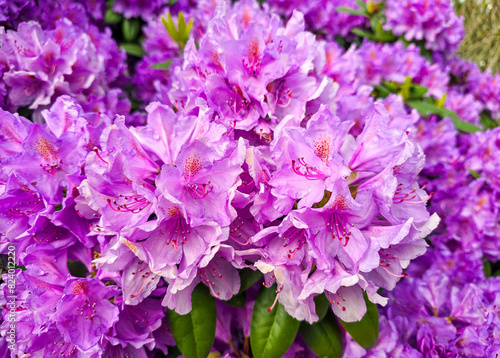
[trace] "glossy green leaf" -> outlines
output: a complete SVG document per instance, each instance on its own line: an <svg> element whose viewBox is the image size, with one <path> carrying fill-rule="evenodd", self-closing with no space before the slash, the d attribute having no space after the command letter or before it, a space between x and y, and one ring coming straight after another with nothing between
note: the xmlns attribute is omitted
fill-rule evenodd
<svg viewBox="0 0 500 358"><path fill-rule="evenodd" d="M172 63L172 60L170 59L164 62L153 64L151 67L151 69L156 69L165 70L169 69Z"/></svg>
<svg viewBox="0 0 500 358"><path fill-rule="evenodd" d="M140 29L140 23L138 19L125 19L122 23L122 30L124 38L127 42L131 42L135 40L137 37L139 33Z"/></svg>
<svg viewBox="0 0 500 358"><path fill-rule="evenodd" d="M120 45L122 46L122 47L126 52L127 54L132 55L138 57L142 57L145 55L145 51L143 49L139 44L131 43L124 43Z"/></svg>
<svg viewBox="0 0 500 358"><path fill-rule="evenodd" d="M168 346L168 354L164 357L167 358L176 358L182 355L177 346Z"/></svg>
<svg viewBox="0 0 500 358"><path fill-rule="evenodd" d="M177 31L172 20L170 13L167 14L168 20L164 17L162 16L161 18L165 28L172 39L173 40L176 42L179 40L179 36Z"/></svg>
<svg viewBox="0 0 500 358"><path fill-rule="evenodd" d="M322 320L325 316L328 311L329 306L330 308L330 302L329 304L328 300L324 294L321 294L314 297L315 307L315 311L320 320Z"/></svg>
<svg viewBox="0 0 500 358"><path fill-rule="evenodd" d="M206 358L210 352L214 341L216 325L216 312L215 299L210 293L208 287L201 283L194 288L191 299L192 305L192 311L185 315L180 315L172 310L168 310L168 314L169 322L174 339L181 353L187 358Z"/></svg>
<svg viewBox="0 0 500 358"><path fill-rule="evenodd" d="M341 332L333 312L329 311L327 315L321 320L312 324L303 321L300 326L300 333L302 337L311 350L319 357L323 358L339 358L342 356L343 348Z"/></svg>
<svg viewBox="0 0 500 358"><path fill-rule="evenodd" d="M230 300L226 301L227 304L234 307L242 307L245 305L246 301L246 292L244 291L242 292L237 294L233 296Z"/></svg>
<svg viewBox="0 0 500 358"><path fill-rule="evenodd" d="M88 271L87 267L79 260L67 260L67 263L68 269L71 275L76 277L80 277L84 278L87 277Z"/></svg>
<svg viewBox="0 0 500 358"><path fill-rule="evenodd" d="M241 282L240 289L240 293L244 291L245 291L252 286L263 276L261 272L259 270L255 270L255 271L249 268L244 268L240 270L239 269L239 273Z"/></svg>
<svg viewBox="0 0 500 358"><path fill-rule="evenodd" d="M377 306L367 299L366 292L364 296L367 308L367 311L361 320L356 322L345 322L339 319L339 320L342 325L355 341L362 347L366 349L370 349L377 343L379 335L379 316Z"/></svg>
<svg viewBox="0 0 500 358"><path fill-rule="evenodd" d="M115 12L111 9L108 9L105 14L105 15L104 19L106 24L111 25L119 23L123 18L122 15Z"/></svg>
<svg viewBox="0 0 500 358"><path fill-rule="evenodd" d="M276 285L274 285L270 288L261 287L255 303L251 322L250 341L252 351L255 358L279 358L286 352L293 342L297 333L300 323L289 315L278 302L270 312L268 310L273 304L277 295L276 290Z"/></svg>

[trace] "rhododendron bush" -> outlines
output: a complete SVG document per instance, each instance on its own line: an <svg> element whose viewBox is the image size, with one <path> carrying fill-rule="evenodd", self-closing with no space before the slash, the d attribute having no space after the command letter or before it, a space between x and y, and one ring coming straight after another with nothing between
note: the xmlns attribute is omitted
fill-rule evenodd
<svg viewBox="0 0 500 358"><path fill-rule="evenodd" d="M223 1L132 1L20 0L0 2L0 233L2 261L0 348L1 357L239 357L497 357L500 353L500 193L500 75L480 71L477 66L454 55L464 35L462 20L455 15L450 0Z"/></svg>

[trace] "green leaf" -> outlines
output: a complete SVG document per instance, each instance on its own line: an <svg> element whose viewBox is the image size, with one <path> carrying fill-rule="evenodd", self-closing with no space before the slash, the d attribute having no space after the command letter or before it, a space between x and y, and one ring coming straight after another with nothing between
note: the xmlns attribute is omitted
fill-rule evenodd
<svg viewBox="0 0 500 358"><path fill-rule="evenodd" d="M359 9L363 10L364 12L368 12L368 10L367 6L363 1L359 0L355 0L356 4L358 5Z"/></svg>
<svg viewBox="0 0 500 358"><path fill-rule="evenodd" d="M410 90L410 98L415 99L419 99L421 98L428 92L428 88L427 87L414 84L412 84Z"/></svg>
<svg viewBox="0 0 500 358"><path fill-rule="evenodd" d="M210 293L208 287L201 283L195 287L191 298L192 306L192 311L185 315L180 315L172 310L168 310L168 316L171 330L178 348L186 358L206 358L210 352L214 341L216 325L216 312L215 299Z"/></svg>
<svg viewBox="0 0 500 358"><path fill-rule="evenodd" d="M374 34L375 32L375 39L380 42L390 42L395 40L398 38L390 31L386 31L383 29L382 22L378 21L376 24Z"/></svg>
<svg viewBox="0 0 500 358"><path fill-rule="evenodd" d="M122 24L122 30L124 38L127 42L132 42L135 40L139 33L140 29L140 23L138 19L125 19Z"/></svg>
<svg viewBox="0 0 500 358"><path fill-rule="evenodd" d="M329 304L328 300L324 294L321 294L314 297L315 307L315 311L320 320L322 320L325 316L328 311L329 306L330 308L330 302Z"/></svg>
<svg viewBox="0 0 500 358"><path fill-rule="evenodd" d="M253 270L249 268L244 268L240 270L239 269L239 273L241 282L240 289L240 293L245 291L258 281L263 276L261 272L257 270Z"/></svg>
<svg viewBox="0 0 500 358"><path fill-rule="evenodd" d="M497 269L493 274L494 277L496 277L500 276L500 269Z"/></svg>
<svg viewBox="0 0 500 358"><path fill-rule="evenodd" d="M252 351L255 358L279 358L286 352L293 342L297 333L300 323L289 315L284 309L282 305L277 302L275 306L269 313L268 309L273 305L277 294L275 285L271 288L261 287L255 303L251 322L250 341Z"/></svg>
<svg viewBox="0 0 500 358"><path fill-rule="evenodd" d="M229 300L226 303L231 306L234 307L242 307L245 305L246 301L246 292L244 291L235 295Z"/></svg>
<svg viewBox="0 0 500 358"><path fill-rule="evenodd" d="M442 118L447 117L453 122L456 129L463 132L470 133L474 133L481 130L480 128L471 123L460 120L458 115L456 112L446 109L440 108L430 103L415 100L411 100L406 102L409 106L416 109L422 115L426 117L430 114L436 114L442 117Z"/></svg>
<svg viewBox="0 0 500 358"><path fill-rule="evenodd" d="M180 41L179 40L179 35L175 27L171 17L170 13L167 14L168 20L166 19L162 16L161 18L164 25L168 33L172 39L173 40L176 42Z"/></svg>
<svg viewBox="0 0 500 358"><path fill-rule="evenodd" d="M471 123L463 121L459 119L454 118L450 118L454 125L457 130L467 133L474 133L481 130L480 129L480 128Z"/></svg>
<svg viewBox="0 0 500 358"><path fill-rule="evenodd" d="M167 5L171 6L176 4L179 0L169 0L169 4Z"/></svg>
<svg viewBox="0 0 500 358"><path fill-rule="evenodd" d="M391 93L385 86L379 85L373 85L374 89L378 92L378 97L386 98Z"/></svg>
<svg viewBox="0 0 500 358"><path fill-rule="evenodd" d="M300 326L300 333L302 337L311 350L318 356L322 358L341 358L343 349L342 340L342 336L338 325L334 315L330 310L327 315L321 320L312 324L303 321Z"/></svg>
<svg viewBox="0 0 500 358"><path fill-rule="evenodd" d="M177 346L168 346L168 353L166 357L164 358L176 358L182 355Z"/></svg>
<svg viewBox="0 0 500 358"><path fill-rule="evenodd" d="M183 12L181 10L178 15L178 28L179 40L184 43L187 42L188 34L186 34L186 24Z"/></svg>
<svg viewBox="0 0 500 358"><path fill-rule="evenodd" d="M86 277L87 277L88 270L86 266L79 260L67 260L67 264L69 271L72 276L85 278Z"/></svg>
<svg viewBox="0 0 500 358"><path fill-rule="evenodd" d="M482 126L484 130L491 129L498 127L500 123L493 119L490 112L489 114L489 111L484 110L486 111L481 112L480 117L480 123Z"/></svg>
<svg viewBox="0 0 500 358"><path fill-rule="evenodd" d="M383 85L392 93L396 93L400 90L400 86L396 83L387 81L382 81Z"/></svg>
<svg viewBox="0 0 500 358"><path fill-rule="evenodd" d="M412 81L411 77L407 76L405 79L404 83L401 86L400 93L404 100L406 100L410 98L410 90L412 82Z"/></svg>
<svg viewBox="0 0 500 358"><path fill-rule="evenodd" d="M172 63L172 60L170 59L164 62L158 63L152 65L151 68L152 69L168 70L170 67Z"/></svg>
<svg viewBox="0 0 500 358"><path fill-rule="evenodd" d="M373 40L373 35L370 33L366 31L359 28L352 28L351 31L354 34L359 36L363 38L367 38L368 39Z"/></svg>
<svg viewBox="0 0 500 358"><path fill-rule="evenodd" d="M436 103L436 107L437 107L443 110L444 106L446 100L447 94L445 93Z"/></svg>
<svg viewBox="0 0 500 358"><path fill-rule="evenodd" d="M480 178L480 174L477 172L473 170L469 169L466 170L476 179Z"/></svg>
<svg viewBox="0 0 500 358"><path fill-rule="evenodd" d="M483 260L483 271L485 276L487 277L491 277L492 275L492 267L491 262L487 260Z"/></svg>
<svg viewBox="0 0 500 358"><path fill-rule="evenodd" d="M343 7L338 7L337 6L336 11L342 13L347 13L353 15L361 16L369 18L368 17L364 12L363 12L359 10Z"/></svg>
<svg viewBox="0 0 500 358"><path fill-rule="evenodd" d="M119 23L122 19L123 18L122 15L115 12L111 9L108 9L105 14L105 15L104 19L106 24L111 25Z"/></svg>
<svg viewBox="0 0 500 358"><path fill-rule="evenodd" d="M370 349L377 343L379 334L379 316L377 306L368 300L366 293L364 293L365 303L366 301L367 311L361 320L357 322L345 322L339 319L339 320L342 325L355 341L362 347L366 349Z"/></svg>
<svg viewBox="0 0 500 358"><path fill-rule="evenodd" d="M193 19L190 19L187 26L186 33L187 34L186 38L186 42L187 42L191 30L194 22L193 23Z"/></svg>
<svg viewBox="0 0 500 358"><path fill-rule="evenodd" d="M379 42L392 42L396 40L397 38L398 37L394 36L392 32L388 31L380 31L375 34L375 39Z"/></svg>
<svg viewBox="0 0 500 358"><path fill-rule="evenodd" d="M125 50L127 54L132 55L138 57L142 57L145 55L145 51L143 49L139 44L133 43L124 43L122 44L121 45L124 50Z"/></svg>
<svg viewBox="0 0 500 358"><path fill-rule="evenodd" d="M435 106L429 103L423 102L424 101L410 100L412 101L407 101L407 104L411 107L417 109L418 112L422 115L426 117L430 115L431 114L437 114L441 113L441 110Z"/></svg>
<svg viewBox="0 0 500 358"><path fill-rule="evenodd" d="M378 16L373 16L372 18L371 16L370 23L371 27L374 32L377 27L377 25L380 21L380 20Z"/></svg>

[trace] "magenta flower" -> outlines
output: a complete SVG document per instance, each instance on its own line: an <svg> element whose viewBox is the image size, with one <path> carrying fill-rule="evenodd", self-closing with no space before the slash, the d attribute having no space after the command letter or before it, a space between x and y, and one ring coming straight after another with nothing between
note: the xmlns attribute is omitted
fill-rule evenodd
<svg viewBox="0 0 500 358"><path fill-rule="evenodd" d="M91 350L98 343L101 338L119 319L119 312L118 307L114 306L108 299L116 295L117 291L115 288L106 286L100 281L96 279L71 278L66 282L63 295L57 306L54 316L57 326L66 341L70 341L74 343L76 347L83 351ZM79 326L78 330L72 329Z"/></svg>

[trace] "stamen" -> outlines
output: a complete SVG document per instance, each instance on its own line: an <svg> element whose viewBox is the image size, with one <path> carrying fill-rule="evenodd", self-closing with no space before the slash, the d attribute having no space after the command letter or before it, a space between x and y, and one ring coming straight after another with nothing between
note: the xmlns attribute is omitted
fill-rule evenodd
<svg viewBox="0 0 500 358"><path fill-rule="evenodd" d="M109 164L108 161L107 161L104 159L102 157L99 153L99 152L98 148L94 148L93 150L101 161L102 161L106 164Z"/></svg>
<svg viewBox="0 0 500 358"><path fill-rule="evenodd" d="M145 286L148 278L150 276L151 272L151 270L150 269L147 273L142 275L142 276L144 279L143 283L139 290L136 294L131 294L131 298L134 298L138 296Z"/></svg>
<svg viewBox="0 0 500 358"><path fill-rule="evenodd" d="M236 121L233 121L233 125L230 131L229 132L224 134L225 135L229 136L234 132L236 125Z"/></svg>
<svg viewBox="0 0 500 358"><path fill-rule="evenodd" d="M295 227L291 228L285 232L284 239L286 240L288 237L289 239L288 243L284 242L283 247L286 247L296 240L296 246L293 250L289 248L287 256L289 260L292 260L297 252L306 244L305 232L303 229L299 229Z"/></svg>
<svg viewBox="0 0 500 358"><path fill-rule="evenodd" d="M188 183L187 188L192 197L196 199L202 199L208 195L213 189L213 185L212 185L209 180L207 184L189 184Z"/></svg>
<svg viewBox="0 0 500 358"><path fill-rule="evenodd" d="M275 275L273 274L268 281L263 282L263 286L267 288L268 287L272 285L275 280Z"/></svg>
<svg viewBox="0 0 500 358"><path fill-rule="evenodd" d="M423 199L416 201L412 201L417 198L417 194L416 193L417 189L415 188L405 193L404 191L404 187L403 183L399 183L394 194L393 201L394 204L400 203L419 204L424 203L431 199L435 193L431 192L425 199ZM427 181L420 189L424 189L427 185Z"/></svg>
<svg viewBox="0 0 500 358"><path fill-rule="evenodd" d="M291 101L292 97L292 91L289 89L287 89L282 92L279 93L278 98L277 104L281 107L285 107L289 105Z"/></svg>
<svg viewBox="0 0 500 358"><path fill-rule="evenodd" d="M380 265L380 267L381 267L389 274L395 277L400 278L406 277L409 275L406 273L401 274L403 275L397 275L391 272L386 268L389 266ZM389 265L388 263L387 265Z"/></svg>
<svg viewBox="0 0 500 358"><path fill-rule="evenodd" d="M112 210L119 212L130 212L136 214L140 212L146 208L150 203L147 199L139 195L135 196L124 196L120 194L118 200L126 202L122 204L118 204L116 200L107 199L107 203Z"/></svg>
<svg viewBox="0 0 500 358"><path fill-rule="evenodd" d="M302 157L297 160L301 164L299 165L295 165L296 161L292 159L292 170L298 175L306 177L309 180L321 180L326 178L326 175L324 174L315 167L313 167L309 165L305 162L304 157ZM305 172L301 171L301 168L305 168Z"/></svg>
<svg viewBox="0 0 500 358"><path fill-rule="evenodd" d="M174 219L175 223L173 227L173 231L169 231L168 234L171 236L166 240L166 245L169 245L171 241L173 247L176 251L179 245L179 244L184 245L184 242L188 241L186 234L191 234L190 230L185 227L184 223L184 219L181 217ZM167 233L163 231L159 231L163 236ZM181 239L181 234L183 235Z"/></svg>
<svg viewBox="0 0 500 358"><path fill-rule="evenodd" d="M274 308L276 304L278 301L279 294L280 294L283 288L283 286L281 286L276 292L277 294L273 303L272 306L267 309L269 313L270 312L274 309Z"/></svg>
<svg viewBox="0 0 500 358"><path fill-rule="evenodd" d="M339 297L341 298L343 302L345 302L345 298L342 297L340 293L333 294L333 300L329 291L326 291L328 298L330 303L336 303L340 310L341 309L342 311L346 311L346 307L341 305L341 304L338 298Z"/></svg>
<svg viewBox="0 0 500 358"><path fill-rule="evenodd" d="M219 297L220 296L220 292L215 292L213 285L215 285L215 282L210 281L209 277L206 271L206 268L202 268L204 269L199 269L199 275L202 282L208 285L212 293L215 297ZM206 279L205 281L203 278L203 274L205 275ZM213 277L216 277L214 274Z"/></svg>

